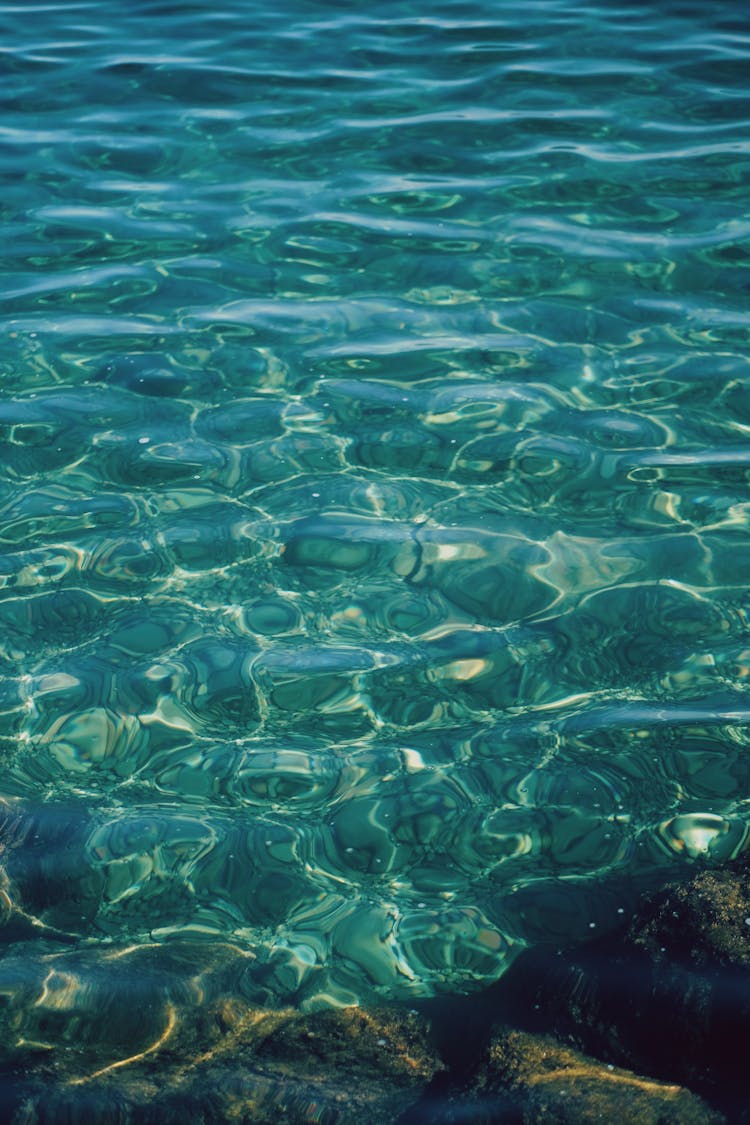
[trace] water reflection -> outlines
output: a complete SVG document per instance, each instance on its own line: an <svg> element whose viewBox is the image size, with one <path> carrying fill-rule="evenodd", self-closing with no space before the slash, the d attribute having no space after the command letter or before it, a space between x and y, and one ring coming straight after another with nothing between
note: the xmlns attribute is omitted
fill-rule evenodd
<svg viewBox="0 0 750 1125"><path fill-rule="evenodd" d="M205 988L179 959L194 947L243 968L229 984L249 1003L310 1009L477 989L499 976L526 945L582 938L617 921L618 904L600 894L605 877L636 887L697 862L721 861L745 846L747 818L747 424L750 417L744 312L748 234L742 166L747 107L738 79L747 45L725 12L539 6L480 18L442 2L426 15L397 0L384 12L345 15L289 2L262 17L231 1L218 13L148 4L105 14L87 3L47 3L29 20L9 6L4 107L5 336L0 347L0 730L6 816L1 890L6 939L0 970L26 1046L69 1036L119 997L118 959L176 958L153 1037L169 1025L168 1007Z"/></svg>

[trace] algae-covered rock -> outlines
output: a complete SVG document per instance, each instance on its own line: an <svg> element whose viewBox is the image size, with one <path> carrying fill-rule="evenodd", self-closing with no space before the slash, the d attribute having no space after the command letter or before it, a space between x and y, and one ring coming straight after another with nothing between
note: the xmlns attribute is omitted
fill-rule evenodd
<svg viewBox="0 0 750 1125"><path fill-rule="evenodd" d="M733 968L750 969L750 864L744 859L723 869L701 871L687 884L670 888L646 902L635 917L629 931L630 938L636 946L643 948L656 960L679 959L694 966L710 969Z"/></svg>
<svg viewBox="0 0 750 1125"><path fill-rule="evenodd" d="M9 946L0 959L0 1067L25 1068L43 1058L51 1073L66 1073L71 1081L98 1070L119 1069L125 1060L149 1056L155 1049L154 1044L167 1044L181 1026L201 1027L208 1004L236 984L249 960L247 953L228 943L114 946L70 948L53 946L50 941L28 941Z"/></svg>
<svg viewBox="0 0 750 1125"><path fill-rule="evenodd" d="M219 1094L221 1116L261 1122L272 1106L285 1105L285 1120L334 1122L395 1121L411 1103L416 1101L441 1065L427 1044L426 1023L414 1014L386 1009L366 1011L354 1008L324 1011L305 1016L295 1012L262 1013L250 1008L243 1011L236 1003L231 1004L233 1023L193 1081L196 1089L211 1081ZM223 1072L236 1080L230 1089L220 1079ZM221 1022L227 1021L226 1005L218 1015Z"/></svg>
<svg viewBox="0 0 750 1125"><path fill-rule="evenodd" d="M481 1105L497 1105L498 1096L507 1093L523 1123L545 1122L576 1125L580 1123L626 1121L633 1125L716 1125L724 1119L698 1098L680 1086L656 1081L596 1060L568 1047L549 1037L510 1030L495 1034L488 1047L486 1056L469 1093L478 1108L471 1120L477 1123L503 1119L482 1113Z"/></svg>
<svg viewBox="0 0 750 1125"><path fill-rule="evenodd" d="M512 999L510 1015L503 1015L530 1030L550 1032L574 1040L579 1047L612 1063L694 1090L738 1121L750 1121L750 1108L746 1106L746 1064L744 1046L750 1032L750 864L745 856L719 869L701 869L687 882L671 885L641 901L624 932L560 954L537 953L517 961L505 986Z"/></svg>
<svg viewBox="0 0 750 1125"><path fill-rule="evenodd" d="M28 973L25 987L14 993L9 984L7 1030L13 1044L6 1054L6 1078L17 1083L15 1109L4 1118L25 1125L85 1119L91 1122L265 1122L278 1120L343 1125L363 1120L387 1123L396 1120L421 1094L441 1065L427 1041L427 1022L415 1013L386 1008L376 1010L336 1009L305 1015L291 1009L261 1009L245 1001L237 987L246 955L232 946L210 944L206 947L177 944L169 948L156 946L60 953L40 959L47 972L45 991L30 987ZM116 963L127 984L112 998L109 987Z"/></svg>

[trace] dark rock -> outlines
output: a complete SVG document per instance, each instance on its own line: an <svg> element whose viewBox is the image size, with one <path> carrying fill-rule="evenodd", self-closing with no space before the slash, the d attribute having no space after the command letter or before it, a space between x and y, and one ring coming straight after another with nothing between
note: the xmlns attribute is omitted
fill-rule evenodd
<svg viewBox="0 0 750 1125"><path fill-rule="evenodd" d="M604 1060L696 1091L736 1121L750 1121L750 1110L746 1109L746 1044L750 1024L750 865L744 857L716 870L701 869L687 882L670 886L649 897L637 908L628 927L621 933L557 955L539 951L519 960L511 971L500 1000L503 1018L531 1030L554 1032Z"/></svg>
<svg viewBox="0 0 750 1125"><path fill-rule="evenodd" d="M750 865L743 859L722 869L701 872L685 885L671 887L644 904L631 924L629 936L634 945L647 951L655 961L678 960L695 968L718 969L724 968L750 969Z"/></svg>
<svg viewBox="0 0 750 1125"><path fill-rule="evenodd" d="M489 1044L484 1062L476 1076L469 1095L477 1108L476 1123L499 1120L496 1116L482 1114L482 1102L496 1107L498 1094L509 1093L522 1123L545 1122L574 1125L585 1122L627 1121L633 1125L716 1125L724 1119L683 1087L642 1077L630 1071L605 1064L563 1045L550 1037L511 1030L497 1033Z"/></svg>
<svg viewBox="0 0 750 1125"><path fill-rule="evenodd" d="M427 1042L427 1024L414 1014L389 1009L371 1010L348 1008L316 1013L308 1016L290 1012L280 1013L259 1021L252 1008L229 1034L228 1057L237 1060L253 1055L251 1065L257 1077L267 1081L268 1096L307 1107L313 1102L324 1115L321 1119L309 1113L309 1107L290 1120L321 1120L341 1122L375 1121L394 1122L419 1096L441 1066ZM219 1055L228 1056L224 1047Z"/></svg>
<svg viewBox="0 0 750 1125"><path fill-rule="evenodd" d="M718 870L699 869L692 879L647 898L620 932L561 954L541 949L522 955L502 980L480 996L422 1002L422 1015L398 1008L326 1010L310 1014L257 1007L248 1002L243 983L253 956L235 947L215 942L103 948L55 946L36 917L18 912L16 884L0 871L0 920L10 941L0 962L0 1086L2 1119L30 1125L74 1120L140 1122L315 1122L330 1125L375 1121L386 1123L579 1122L623 1119L664 1125L729 1120L748 1123L744 1050L750 1019L750 866L743 858ZM6 819L3 859L10 862L28 827L13 815ZM36 938L12 944L21 920Z"/></svg>
<svg viewBox="0 0 750 1125"><path fill-rule="evenodd" d="M0 1088L13 1103L2 1119L32 1125L85 1119L94 1122L266 1122L278 1120L343 1125L362 1121L393 1122L418 1099L442 1065L428 1042L428 1022L414 1012L388 1008L367 1011L351 1008L312 1013L258 1008L244 1001L236 988L246 956L232 946L203 946L173 946L64 952L42 959L47 972L42 993L21 958L3 960L8 1006L2 1028L6 1042ZM124 987L110 997L113 965L119 965Z"/></svg>

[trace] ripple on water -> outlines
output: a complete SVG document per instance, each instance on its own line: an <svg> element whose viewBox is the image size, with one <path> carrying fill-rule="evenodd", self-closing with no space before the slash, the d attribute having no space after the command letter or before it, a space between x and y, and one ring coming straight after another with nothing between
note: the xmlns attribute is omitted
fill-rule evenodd
<svg viewBox="0 0 750 1125"><path fill-rule="evenodd" d="M120 987L105 950L132 945L165 999L209 987L189 958L194 943L226 952L233 986L254 1001L312 1007L471 989L497 977L527 944L577 940L618 921L607 886L641 887L692 862L720 861L745 846L747 831L747 553L749 376L747 359L746 38L727 10L540 4L480 17L444 0L418 15L400 0L383 12L333 13L288 0L258 20L235 0L216 13L146 3L104 14L91 3L50 0L32 12L5 5L3 305L8 329L0 346L0 728L5 798L2 907L24 943L0 956L0 987L30 1043L66 1014L114 1004ZM56 977L39 977L47 953L60 960Z"/></svg>

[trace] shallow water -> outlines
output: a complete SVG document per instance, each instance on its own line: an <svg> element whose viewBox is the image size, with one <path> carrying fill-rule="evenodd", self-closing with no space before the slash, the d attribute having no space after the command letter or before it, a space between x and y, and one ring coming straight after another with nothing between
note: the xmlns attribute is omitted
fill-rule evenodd
<svg viewBox="0 0 750 1125"><path fill-rule="evenodd" d="M125 986L101 958L112 945L232 943L247 961L237 985L251 1001L307 1007L460 992L492 982L525 946L577 940L616 924L639 889L701 860L733 856L748 836L750 476L748 30L742 5L533 2L523 6L388 2L371 13L312 2L106 4L2 4L3 337L0 346L0 689L8 917L0 989L38 1021L49 1002L49 957L65 958L70 1005L95 1010Z"/></svg>

